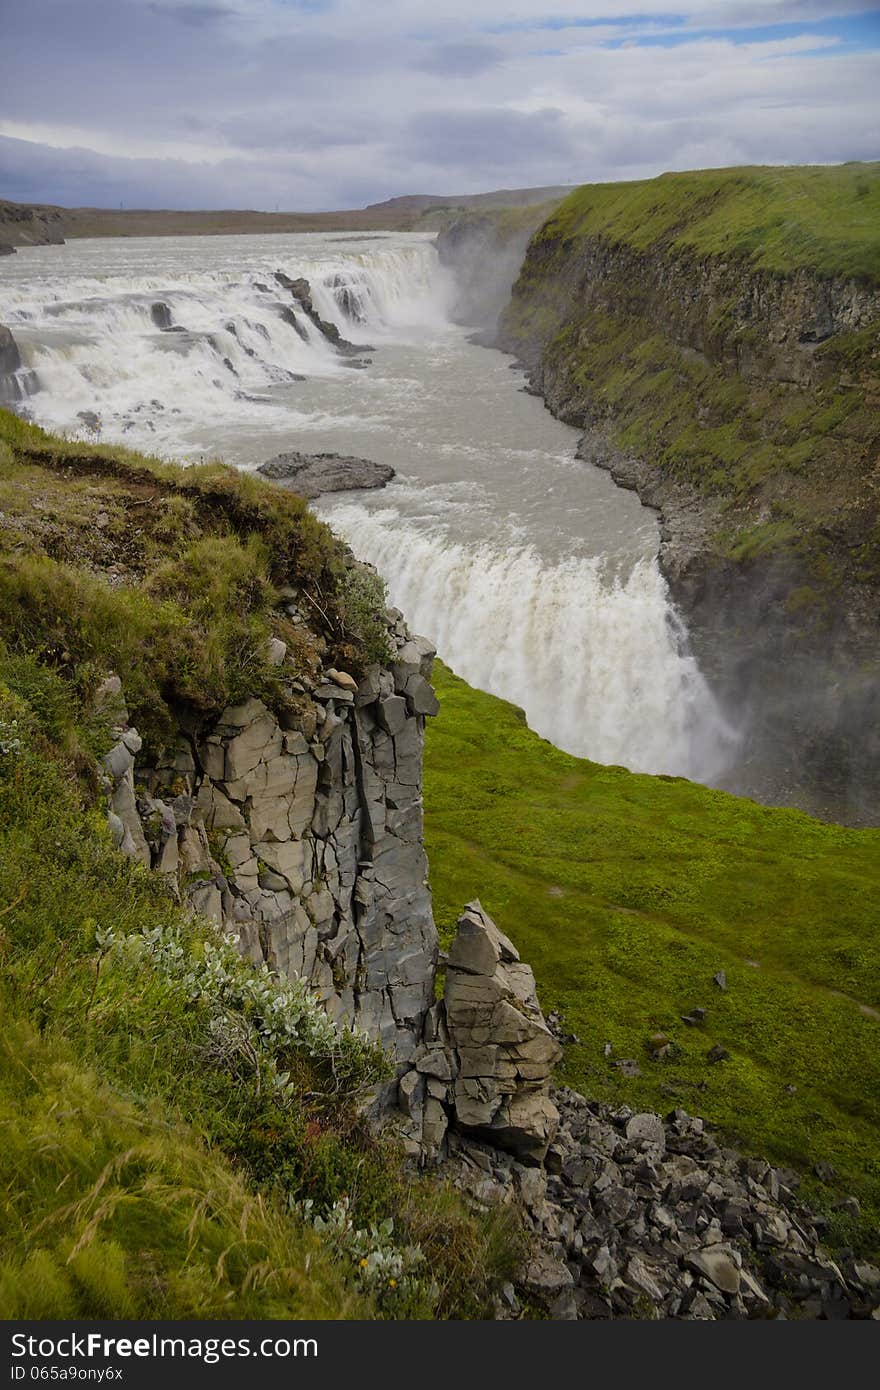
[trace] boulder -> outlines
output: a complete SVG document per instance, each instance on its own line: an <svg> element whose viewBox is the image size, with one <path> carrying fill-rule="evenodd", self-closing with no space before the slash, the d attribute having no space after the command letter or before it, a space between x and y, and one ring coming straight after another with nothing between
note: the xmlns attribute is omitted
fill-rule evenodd
<svg viewBox="0 0 880 1390"><path fill-rule="evenodd" d="M312 499L324 494L352 490L382 489L395 475L395 470L390 466L359 457L328 453L307 454L296 451L288 451L277 455L260 465L257 471L264 477L288 487L305 498Z"/></svg>
<svg viewBox="0 0 880 1390"><path fill-rule="evenodd" d="M19 350L11 331L4 325L0 324L0 404L17 402L27 392L18 374L22 367Z"/></svg>
<svg viewBox="0 0 880 1390"><path fill-rule="evenodd" d="M7 326L0 324L0 377L12 374L19 370L22 364L18 347L12 334Z"/></svg>
<svg viewBox="0 0 880 1390"><path fill-rule="evenodd" d="M571 1272L563 1262L544 1251L538 1251L527 1263L521 1274L521 1283L532 1294L545 1297L558 1294L573 1287L574 1281Z"/></svg>
<svg viewBox="0 0 880 1390"><path fill-rule="evenodd" d="M740 1269L729 1250L719 1245L715 1245L691 1253L687 1258L687 1263L690 1268L708 1280L723 1293L733 1296L739 1292L740 1284Z"/></svg>
<svg viewBox="0 0 880 1390"><path fill-rule="evenodd" d="M358 683L349 673L335 668L329 668L325 673L326 679L335 685L354 694L358 692Z"/></svg>
<svg viewBox="0 0 880 1390"><path fill-rule="evenodd" d="M665 1127L660 1117L651 1113L641 1113L633 1116L626 1123L625 1133L628 1141L651 1146L663 1154L666 1148L666 1136Z"/></svg>

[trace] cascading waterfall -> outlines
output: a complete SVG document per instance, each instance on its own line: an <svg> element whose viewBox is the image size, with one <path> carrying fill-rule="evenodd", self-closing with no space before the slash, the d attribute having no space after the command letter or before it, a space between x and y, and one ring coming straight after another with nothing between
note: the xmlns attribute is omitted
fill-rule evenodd
<svg viewBox="0 0 880 1390"><path fill-rule="evenodd" d="M290 238L265 238L279 244L276 252L244 255L235 269L226 262L206 271L189 245L175 257L169 246L193 239L130 242L121 272L98 240L51 250L56 258L42 257L48 275L20 275L34 264L23 255L0 284L0 320L10 328L40 388L30 413L46 427L80 435L92 432L97 417L103 438L181 457L195 455L212 446L204 436L205 425L278 432L313 423L282 391L305 378L340 376L350 368L274 276L276 270L309 280L316 310L344 334L382 343L413 325L444 324L448 284L430 240L419 238L404 246L377 236L375 248L341 255L333 239L325 238L318 254L291 254ZM199 438L187 441L185 427Z"/></svg>
<svg viewBox="0 0 880 1390"><path fill-rule="evenodd" d="M330 523L387 581L391 598L417 629L431 636L446 661L469 683L522 704L531 727L569 753L606 763L621 763L638 772L673 773L711 781L728 762L735 741L686 646L685 633L669 603L665 582L654 559L640 558L626 576L611 574L601 559L572 559L548 566L530 545L499 550L490 545L463 546L437 532L408 525L393 508L370 512L356 503L325 508Z"/></svg>
<svg viewBox="0 0 880 1390"><path fill-rule="evenodd" d="M642 771L676 773L712 782L732 759L736 743L694 662L656 562L657 538L653 517L602 473L574 459L575 434L523 394L501 355L476 347L448 319L454 290L429 238L383 233L375 236L162 238L26 249L0 265L0 321L11 327L36 393L19 404L42 425L186 460L210 453L249 467L286 448L363 453L398 468L398 480L385 492L323 501L317 510L387 579L391 598L465 679L524 706L531 727L569 752ZM274 273L308 279L315 311L350 340L373 348L369 367L337 351Z"/></svg>

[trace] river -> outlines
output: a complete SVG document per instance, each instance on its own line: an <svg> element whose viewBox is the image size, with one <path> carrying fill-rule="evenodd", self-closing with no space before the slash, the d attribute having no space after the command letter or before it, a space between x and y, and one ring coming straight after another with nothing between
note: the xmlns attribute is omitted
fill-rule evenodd
<svg viewBox="0 0 880 1390"><path fill-rule="evenodd" d="M216 456L249 470L281 450L338 451L392 464L398 477L384 490L323 498L315 510L386 578L391 599L465 680L520 704L535 731L571 753L641 771L671 773L715 784L735 755L736 743L694 661L656 561L658 538L656 517L602 471L575 458L577 432L556 420L526 391L508 356L477 345L449 318L455 290L428 237L414 234L304 235L81 240L63 246L25 248L0 262L0 320L12 330L37 390L22 404L34 419L48 428L126 445L185 462ZM339 356L274 278L275 270L309 279L316 309L349 339L369 345L362 368Z"/></svg>

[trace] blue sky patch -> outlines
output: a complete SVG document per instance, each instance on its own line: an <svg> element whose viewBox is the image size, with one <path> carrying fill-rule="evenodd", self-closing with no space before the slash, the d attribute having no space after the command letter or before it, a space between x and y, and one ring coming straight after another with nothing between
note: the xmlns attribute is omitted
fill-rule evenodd
<svg viewBox="0 0 880 1390"><path fill-rule="evenodd" d="M873 51L880 48L880 9L813 20L803 20L739 26L698 26L686 15L673 13L645 15L637 14L600 17L548 17L506 22L483 27L482 33L498 35L521 32L556 32L567 30L613 29L620 31L619 36L599 38L602 47L617 48L624 46L673 47L708 39L722 39L737 45L774 42L808 35L835 40L835 52L844 47L850 51ZM534 50L536 56L551 56L564 53L563 49L547 47Z"/></svg>
<svg viewBox="0 0 880 1390"><path fill-rule="evenodd" d="M678 28L673 32L638 33L607 40L604 46L617 47L624 45L672 47L707 39L722 39L737 45L756 44L782 41L806 35L824 40L835 39L835 52L844 47L850 50L872 51L880 48L880 10L861 14L843 16L810 22L804 21L770 24L746 27Z"/></svg>

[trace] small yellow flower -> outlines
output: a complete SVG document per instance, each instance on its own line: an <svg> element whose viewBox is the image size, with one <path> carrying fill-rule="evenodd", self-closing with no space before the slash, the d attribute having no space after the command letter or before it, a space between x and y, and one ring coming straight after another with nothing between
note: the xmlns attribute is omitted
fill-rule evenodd
<svg viewBox="0 0 880 1390"><path fill-rule="evenodd" d="M368 1264L368 1259L364 1256L360 1261L360 1268L366 1268Z"/></svg>
<svg viewBox="0 0 880 1390"><path fill-rule="evenodd" d="M389 1286L394 1289L397 1285L397 1281L393 1278L389 1278Z"/></svg>

